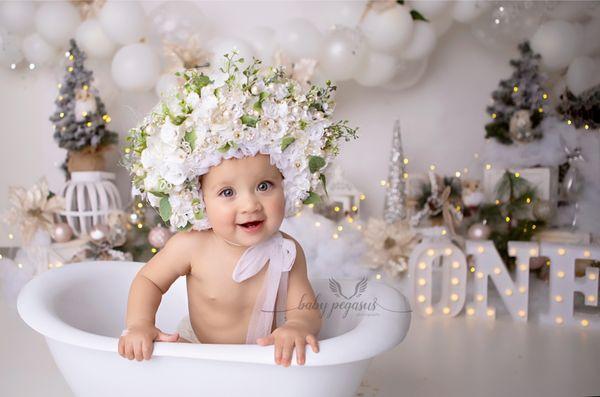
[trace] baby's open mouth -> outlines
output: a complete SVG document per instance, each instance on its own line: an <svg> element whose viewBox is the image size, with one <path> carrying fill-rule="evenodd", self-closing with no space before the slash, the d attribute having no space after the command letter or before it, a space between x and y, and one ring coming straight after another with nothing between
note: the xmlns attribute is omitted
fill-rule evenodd
<svg viewBox="0 0 600 397"><path fill-rule="evenodd" d="M264 221L260 220L256 221L254 221L241 224L237 224L247 230L254 230L260 227Z"/></svg>

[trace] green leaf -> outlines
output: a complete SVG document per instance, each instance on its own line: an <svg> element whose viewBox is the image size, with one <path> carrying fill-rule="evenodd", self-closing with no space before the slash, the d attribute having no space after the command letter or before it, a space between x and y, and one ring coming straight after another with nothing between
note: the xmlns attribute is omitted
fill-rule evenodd
<svg viewBox="0 0 600 397"><path fill-rule="evenodd" d="M263 111L262 110L262 102L260 101L258 101L254 103L253 108L255 110L259 112Z"/></svg>
<svg viewBox="0 0 600 397"><path fill-rule="evenodd" d="M281 150L284 151L289 145L295 141L295 138L290 136L287 136L283 138L281 144Z"/></svg>
<svg viewBox="0 0 600 397"><path fill-rule="evenodd" d="M417 11L415 10L411 10L410 13L412 17L413 20L419 20L427 22L429 22L424 16Z"/></svg>
<svg viewBox="0 0 600 397"><path fill-rule="evenodd" d="M254 117L249 115L243 115L241 118L242 125L243 124L252 127L256 127L257 121L258 121L257 118Z"/></svg>
<svg viewBox="0 0 600 397"><path fill-rule="evenodd" d="M397 4L404 5L404 0L396 0Z"/></svg>
<svg viewBox="0 0 600 397"><path fill-rule="evenodd" d="M329 197L328 194L326 186L326 178L325 174L321 173L319 177L319 178L321 181L326 195Z"/></svg>
<svg viewBox="0 0 600 397"><path fill-rule="evenodd" d="M163 197L160 202L159 211L161 217L164 222L165 220L165 222L169 220L172 212L172 209L168 199L168 197Z"/></svg>
<svg viewBox="0 0 600 397"><path fill-rule="evenodd" d="M195 148L197 136L195 130L190 131L186 132L184 139L189 143L192 150L192 152Z"/></svg>
<svg viewBox="0 0 600 397"><path fill-rule="evenodd" d="M150 191L148 192L154 195L154 196L161 197L161 198L168 197L168 195L162 192L158 191Z"/></svg>
<svg viewBox="0 0 600 397"><path fill-rule="evenodd" d="M303 203L306 204L314 204L319 202L320 200L320 196L317 194L311 191L309 193L309 197L304 200Z"/></svg>
<svg viewBox="0 0 600 397"><path fill-rule="evenodd" d="M196 220L200 220L204 218L204 214L202 210L198 211L200 212L196 212L195 211L194 216Z"/></svg>
<svg viewBox="0 0 600 397"><path fill-rule="evenodd" d="M230 144L231 143L227 142L225 144L218 148L218 151L222 153L226 153L230 148Z"/></svg>
<svg viewBox="0 0 600 397"><path fill-rule="evenodd" d="M178 227L178 230L181 231L187 231L191 229L193 225L193 224L188 221L188 222L185 226L181 227Z"/></svg>
<svg viewBox="0 0 600 397"><path fill-rule="evenodd" d="M325 159L319 156L310 156L309 161L309 168L311 173L313 173L319 171L326 163Z"/></svg>

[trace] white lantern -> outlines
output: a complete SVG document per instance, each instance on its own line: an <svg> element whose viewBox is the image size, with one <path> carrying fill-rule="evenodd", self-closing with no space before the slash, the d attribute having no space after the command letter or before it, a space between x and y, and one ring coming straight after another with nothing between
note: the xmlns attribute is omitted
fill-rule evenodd
<svg viewBox="0 0 600 397"><path fill-rule="evenodd" d="M60 213L66 218L66 222L70 225L76 235L81 236L87 235L94 226L107 223L107 217L110 212L114 210L118 210L122 207L120 195L113 181L115 177L114 173L95 171L88 171L84 172L73 172L70 179L62 189L61 194L65 199L65 211Z"/></svg>

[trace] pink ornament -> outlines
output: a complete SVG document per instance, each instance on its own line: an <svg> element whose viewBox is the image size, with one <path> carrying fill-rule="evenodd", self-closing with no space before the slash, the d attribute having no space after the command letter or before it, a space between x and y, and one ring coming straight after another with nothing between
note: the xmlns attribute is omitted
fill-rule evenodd
<svg viewBox="0 0 600 397"><path fill-rule="evenodd" d="M151 245L156 248L159 249L163 248L172 235L169 230L161 226L157 226L152 228L148 236L148 240Z"/></svg>
<svg viewBox="0 0 600 397"><path fill-rule="evenodd" d="M73 235L73 231L71 227L66 223L58 223L54 225L52 230L51 235L54 241L58 243L62 243L70 241Z"/></svg>

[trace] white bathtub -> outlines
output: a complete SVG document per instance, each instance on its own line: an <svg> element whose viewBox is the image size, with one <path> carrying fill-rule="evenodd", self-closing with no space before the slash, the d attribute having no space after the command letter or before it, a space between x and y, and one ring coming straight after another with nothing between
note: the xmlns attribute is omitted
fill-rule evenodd
<svg viewBox="0 0 600 397"><path fill-rule="evenodd" d="M286 368L274 364L273 346L222 344L195 344L156 342L152 359L143 361L127 360L117 353L118 338L124 326L127 297L131 281L143 263L127 262L84 262L48 271L30 281L18 296L18 313L27 324L45 337L55 361L76 396L212 396L353 396L372 358L398 345L407 333L411 319L409 303L403 295L379 280L369 279L365 293L350 299L335 296L326 279L310 280L322 306L324 325L319 335L320 353L314 353L307 346L305 366L296 365L294 354L291 366ZM164 296L156 317L157 327L166 332L174 332L178 322L187 312L187 298L184 278L179 278ZM354 293L357 280L338 280L342 286L342 292L348 298ZM355 305L344 318L342 303ZM366 305L376 306L373 311ZM362 301L363 309L357 310Z"/></svg>

